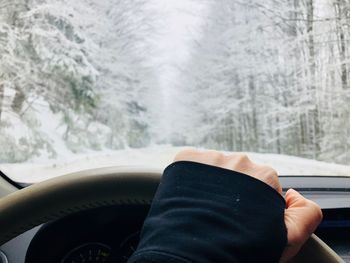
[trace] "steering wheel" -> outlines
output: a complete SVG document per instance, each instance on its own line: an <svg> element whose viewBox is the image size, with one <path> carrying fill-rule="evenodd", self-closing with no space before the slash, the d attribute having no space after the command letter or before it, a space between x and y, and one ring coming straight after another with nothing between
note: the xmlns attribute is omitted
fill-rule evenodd
<svg viewBox="0 0 350 263"><path fill-rule="evenodd" d="M140 167L113 167L109 168L95 169L54 178L28 187L15 192L1 199L0 200L0 246L15 237L34 227L46 222L57 219L70 214L88 209L114 205L141 204L150 204L158 186L161 175L161 171L149 169L144 169ZM323 263L344 262L336 253L317 237L313 235L292 262L297 263L314 262Z"/></svg>

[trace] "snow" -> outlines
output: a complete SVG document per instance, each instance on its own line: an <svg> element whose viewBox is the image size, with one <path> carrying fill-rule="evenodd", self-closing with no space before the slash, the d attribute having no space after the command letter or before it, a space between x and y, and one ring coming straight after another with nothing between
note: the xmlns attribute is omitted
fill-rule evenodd
<svg viewBox="0 0 350 263"><path fill-rule="evenodd" d="M187 147L174 147L170 145L159 145L146 148L103 152L91 152L86 154L72 155L63 159L39 162L38 160L34 163L10 164L4 164L0 165L0 170L17 182L31 183L35 183L55 177L67 174L90 169L111 167L124 166L139 166L153 168L161 170L171 163L176 153ZM307 175L330 176L350 176L350 166L341 165L323 162L290 156L273 154L247 153L250 159L254 162L271 166L277 171L279 175Z"/></svg>
<svg viewBox="0 0 350 263"><path fill-rule="evenodd" d="M43 100L39 99L37 103L33 104L34 111L37 113L37 117L41 125L41 129L50 140L52 144L58 157L61 156L71 156L72 152L67 148L62 136L64 132L64 128L61 124L61 118L60 114L55 114L51 111L48 103ZM40 156L43 159L49 158L49 156L44 154Z"/></svg>
<svg viewBox="0 0 350 263"><path fill-rule="evenodd" d="M36 182L68 173L92 168L131 165L155 166L163 169L181 148L163 144L188 145L209 148L243 151L281 153L287 155L248 153L254 161L272 165L280 174L311 175L349 175L350 151L350 107L350 83L344 74L350 67L342 47L344 30L336 23L348 7L346 3L339 3L339 15L331 2L315 1L314 7L303 3L294 4L287 1L257 1L239 2L226 0L218 1L180 0L176 1L47 0L30 2L24 10L21 4L4 5L1 9L0 26L0 96L0 134L0 163L18 163L2 165L3 170L17 181ZM286 154L345 164L339 165L294 157ZM304 19L311 16L313 27L310 33L310 21ZM291 27L281 21L290 21Z"/></svg>

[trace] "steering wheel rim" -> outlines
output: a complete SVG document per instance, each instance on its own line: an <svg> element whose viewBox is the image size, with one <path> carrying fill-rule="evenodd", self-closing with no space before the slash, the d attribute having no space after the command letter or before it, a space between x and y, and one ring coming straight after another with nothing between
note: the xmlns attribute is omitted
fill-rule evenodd
<svg viewBox="0 0 350 263"><path fill-rule="evenodd" d="M0 246L13 238L43 223L60 218L67 215L81 211L106 206L128 204L150 204L158 186L161 176L161 170L138 167L111 167L84 171L54 178L28 187L15 192L1 199L0 200ZM292 262L296 263L307 262L312 258L318 258L317 262L321 263L344 262L338 255L321 240L317 237L314 234L305 245L297 256Z"/></svg>
<svg viewBox="0 0 350 263"><path fill-rule="evenodd" d="M145 169L133 167L120 167L112 168L95 169L54 178L22 189L0 199L0 245L3 244L22 233L40 224L77 212L94 208L122 204L150 204L160 181L161 172L153 169Z"/></svg>

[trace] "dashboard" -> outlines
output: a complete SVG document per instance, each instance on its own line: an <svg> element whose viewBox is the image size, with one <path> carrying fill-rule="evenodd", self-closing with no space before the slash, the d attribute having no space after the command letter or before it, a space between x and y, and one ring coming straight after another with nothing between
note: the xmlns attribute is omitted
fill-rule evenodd
<svg viewBox="0 0 350 263"><path fill-rule="evenodd" d="M342 208L340 209L329 209L323 210L323 215L324 217L322 222L316 231L316 235L319 237L329 246L346 262L350 262L350 208Z"/></svg>
<svg viewBox="0 0 350 263"><path fill-rule="evenodd" d="M129 205L125 206L116 206L94 209L74 214L55 221L44 224L29 231L17 237L1 247L2 259L0 256L0 263L81 263L94 262L98 263L102 262L125 263L135 250L138 244L141 227L149 209L148 205ZM324 209L324 220L315 233L338 253L346 262L350 262L350 208L342 208L340 209Z"/></svg>
<svg viewBox="0 0 350 263"><path fill-rule="evenodd" d="M118 205L88 210L70 215L34 228L18 236L0 247L0 263L57 263L104 262L125 263L137 247L141 228L149 209L149 205ZM307 178L302 181L299 186L295 178L281 178L286 188L292 187L302 192L304 196L319 203L323 209L324 217L323 221L315 233L340 255L346 262L350 262L350 207L350 178L346 178L342 181L320 178L316 181L311 177L309 184ZM314 188L315 182L320 183L320 187ZM322 185L333 186L327 189L321 187Z"/></svg>
<svg viewBox="0 0 350 263"><path fill-rule="evenodd" d="M136 248L139 240L140 231L145 217L146 217L149 207L145 205L129 205L127 206L107 207L90 210L74 214L55 221L44 224L29 231L9 242L1 247L1 251L6 255L7 260L0 261L0 263L62 263L105 262L122 263L126 262Z"/></svg>

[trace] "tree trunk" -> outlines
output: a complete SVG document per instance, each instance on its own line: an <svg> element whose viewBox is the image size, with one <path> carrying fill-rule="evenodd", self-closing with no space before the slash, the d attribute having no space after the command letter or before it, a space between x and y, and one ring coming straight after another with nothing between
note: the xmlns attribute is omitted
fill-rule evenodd
<svg viewBox="0 0 350 263"><path fill-rule="evenodd" d="M308 112L309 116L309 120L308 125L310 125L311 130L311 140L313 147L313 158L316 159L320 152L320 146L319 142L320 136L320 129L319 114L317 93L316 82L315 46L314 39L314 0L307 0L307 25L308 43L309 59L308 57L310 76L309 91L311 95L311 99L310 103L314 103L314 108Z"/></svg>
<svg viewBox="0 0 350 263"><path fill-rule="evenodd" d="M251 108L252 112L251 113L251 134L250 139L251 137L251 141L249 144L250 149L248 150L254 150L258 148L258 126L257 113L257 109L258 105L256 105L256 93L255 80L253 75L249 75L249 88Z"/></svg>
<svg viewBox="0 0 350 263"><path fill-rule="evenodd" d="M2 114L3 110L4 98L4 88L5 90L4 84L0 84L0 125L1 123Z"/></svg>
<svg viewBox="0 0 350 263"><path fill-rule="evenodd" d="M276 123L276 127L274 127L276 130L276 143L277 153L280 154L282 153L281 140L280 123L280 118L278 114L277 113L275 121Z"/></svg>
<svg viewBox="0 0 350 263"><path fill-rule="evenodd" d="M308 0L307 3L307 29L308 39L309 59L308 57L309 66L311 77L311 88L315 90L315 72L316 74L315 53L314 34L314 20L313 22L314 16L314 6L313 1L315 0Z"/></svg>
<svg viewBox="0 0 350 263"><path fill-rule="evenodd" d="M349 88L348 85L348 76L346 60L346 43L344 30L342 26L343 20L343 10L341 0L337 0L335 4L336 21L337 25L337 32L339 36L338 41L338 45L340 57L341 77L342 88L345 89Z"/></svg>
<svg viewBox="0 0 350 263"><path fill-rule="evenodd" d="M25 95L21 89L16 85L15 88L16 91L15 96L12 102L11 106L12 110L18 114L20 113L23 107L23 103L25 102Z"/></svg>

